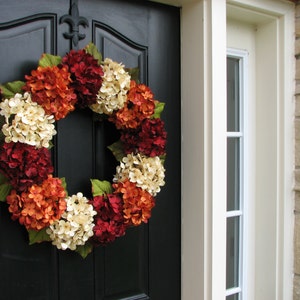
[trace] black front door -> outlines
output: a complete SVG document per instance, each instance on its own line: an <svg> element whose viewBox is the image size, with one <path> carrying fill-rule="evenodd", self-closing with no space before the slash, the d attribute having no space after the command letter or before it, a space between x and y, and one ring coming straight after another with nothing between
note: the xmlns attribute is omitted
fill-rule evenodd
<svg viewBox="0 0 300 300"><path fill-rule="evenodd" d="M165 121L168 134L166 167L166 184L158 195L149 224L127 230L126 235L108 246L96 248L86 259L82 259L76 252L58 250L48 242L29 246L27 231L16 221L12 221L6 203L0 203L0 300L23 300L114 299L138 299L171 300L180 299L180 97L180 70L179 9L147 1L115 0L83 0L78 2L79 16L86 18L87 24L80 23L76 29L77 16L70 23L60 22L62 16L71 14L71 4L65 0L29 0L25 1L11 0L0 2L0 83L23 79L25 74L36 67L39 58L43 52L64 56L72 48L82 48L92 41L104 56L123 63L128 67L139 67L139 81L149 85L159 101L167 103L161 118ZM106 149L114 132L109 126L95 124L91 113L84 111L77 111L58 123L53 160L57 176L66 178L69 194L78 192L89 193L90 189L89 177L110 180L115 172L113 162ZM69 39L68 34L76 34L78 28L82 35L78 45L76 38Z"/></svg>

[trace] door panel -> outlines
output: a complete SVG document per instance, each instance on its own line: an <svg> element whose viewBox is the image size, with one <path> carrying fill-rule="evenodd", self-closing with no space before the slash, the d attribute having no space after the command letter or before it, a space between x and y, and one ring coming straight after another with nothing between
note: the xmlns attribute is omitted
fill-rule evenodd
<svg viewBox="0 0 300 300"><path fill-rule="evenodd" d="M53 53L55 48L56 35L55 34L55 29L57 21L55 15L51 14L40 14L40 15L12 21L2 25L0 33L0 40L2 44L0 48L0 55L2 64L0 76L0 82L12 81L21 78L36 66L37 60L43 52ZM26 51L23 50L26 46Z"/></svg>
<svg viewBox="0 0 300 300"><path fill-rule="evenodd" d="M148 56L147 47L140 45L135 43L111 28L102 23L93 21L92 25L93 39L95 44L104 57L108 57L107 53L109 53L109 57L111 57L114 61L117 58L122 58L122 63L126 65L126 67L133 68L138 67L140 76L139 78L141 82L147 82L147 60Z"/></svg>
<svg viewBox="0 0 300 300"><path fill-rule="evenodd" d="M26 232L23 227L10 219L6 203L0 203L0 277L3 299L72 299L180 299L180 112L179 9L149 2L132 1L84 0L78 4L79 14L88 19L89 27L79 26L80 33L87 35L79 44L80 49L92 40L104 56L123 63L128 67L139 67L140 81L149 85L158 100L167 103L162 118L165 122L168 135L166 170L166 184L157 197L149 224L127 230L126 235L108 246L97 248L85 259L70 251L58 251L49 243L29 246ZM63 55L70 50L71 42L62 35L72 29L68 24L59 22L61 17L69 13L70 2L66 1L31 0L24 3L16 0L0 4L0 83L23 78L31 69L35 68L40 55L44 52ZM90 110L77 110L57 123L57 135L54 140L53 161L57 176L66 177L69 194L82 191L86 196L90 196L90 178L111 180L115 171L116 161L106 147L117 139L118 133L111 125L98 120Z"/></svg>

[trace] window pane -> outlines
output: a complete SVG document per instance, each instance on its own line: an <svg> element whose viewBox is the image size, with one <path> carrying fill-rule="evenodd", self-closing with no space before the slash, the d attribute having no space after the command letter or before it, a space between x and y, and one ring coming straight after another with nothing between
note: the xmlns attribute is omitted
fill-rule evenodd
<svg viewBox="0 0 300 300"><path fill-rule="evenodd" d="M240 142L240 138L228 138L227 141L227 211L238 210L240 209L240 148L239 146Z"/></svg>
<svg viewBox="0 0 300 300"><path fill-rule="evenodd" d="M239 300L239 294L234 294L236 295L231 295L226 297L226 300Z"/></svg>
<svg viewBox="0 0 300 300"><path fill-rule="evenodd" d="M239 231L240 217L231 217L227 219L227 244L226 251L227 249L226 258L226 289L240 286L239 285L239 263L240 259L239 244Z"/></svg>
<svg viewBox="0 0 300 300"><path fill-rule="evenodd" d="M239 127L240 120L239 119L239 59L229 57L227 60L227 131L232 132L237 132L240 130Z"/></svg>

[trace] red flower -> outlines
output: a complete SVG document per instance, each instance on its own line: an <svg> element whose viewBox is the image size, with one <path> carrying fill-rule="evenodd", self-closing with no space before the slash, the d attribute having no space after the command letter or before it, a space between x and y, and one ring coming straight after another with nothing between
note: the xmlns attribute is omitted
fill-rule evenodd
<svg viewBox="0 0 300 300"><path fill-rule="evenodd" d="M69 67L71 73L71 77L73 81L71 85L74 89L77 95L78 100L77 105L82 108L90 105L96 103L96 97L100 88L102 84L102 76L104 75L102 67L99 65L97 60L90 54L85 52L85 50L72 50L62 59L63 63Z"/></svg>
<svg viewBox="0 0 300 300"><path fill-rule="evenodd" d="M69 87L70 83L71 83L70 74L66 66L60 67L54 66L52 67L39 67L31 72L31 76L26 75L25 77L27 81L24 90L30 92L32 95L32 100L36 102L42 106L47 114L53 114L56 120L58 120L65 117L67 114L75 109L74 105L76 101L76 95L73 90L73 89Z"/></svg>
<svg viewBox="0 0 300 300"><path fill-rule="evenodd" d="M50 174L47 179L40 185L33 184L26 192L23 192L19 195L14 189L7 197L7 202L9 205L9 210L12 214L12 219L17 220L18 218L20 224L25 226L27 230L33 229L34 230L40 230L52 224L56 220L60 219L66 208L66 203L65 199L66 193L59 178L53 178Z"/></svg>
<svg viewBox="0 0 300 300"><path fill-rule="evenodd" d="M36 183L40 183L47 179L48 175L53 172L53 167L51 162L51 158L49 150L43 147L41 148L36 148L33 146L22 143L15 143L11 142L9 143L5 143L1 146L0 151L0 172L4 174L9 180L14 189L20 192L25 190L29 187Z"/></svg>
<svg viewBox="0 0 300 300"><path fill-rule="evenodd" d="M127 100L125 103L124 107L111 116L109 120L115 123L115 124L118 129L127 128L137 128L143 120L149 118L154 113L155 107L155 100L152 98L154 97L149 87L143 84L138 84L134 81L131 80L130 89L127 95Z"/></svg>
<svg viewBox="0 0 300 300"><path fill-rule="evenodd" d="M95 222L95 225L93 229L95 235L91 238L96 245L105 245L110 242L114 241L116 237L122 236L125 234L126 226L124 223L123 212L123 206L122 199L117 195L113 194L109 194L104 196L95 196L91 202L97 214L94 218Z"/></svg>
<svg viewBox="0 0 300 300"><path fill-rule="evenodd" d="M121 137L120 138L124 146L124 150L126 154L134 153L134 154L138 153L138 152L150 157L159 156L165 154L165 150L167 133L164 128L164 122L160 119L156 118L154 119L145 119L142 123L137 129L125 130L121 133Z"/></svg>
<svg viewBox="0 0 300 300"><path fill-rule="evenodd" d="M123 182L119 182L113 185L116 194L121 194L124 203L123 206L123 212L125 220L125 224L137 226L141 224L142 222L147 223L149 218L151 217L151 209L155 206L155 202L154 198L151 194L144 190L136 186L136 184L129 181L128 179Z"/></svg>

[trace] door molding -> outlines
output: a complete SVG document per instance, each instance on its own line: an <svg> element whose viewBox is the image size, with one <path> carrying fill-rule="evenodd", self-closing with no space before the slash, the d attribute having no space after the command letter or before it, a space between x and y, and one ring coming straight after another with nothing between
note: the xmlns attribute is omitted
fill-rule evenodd
<svg viewBox="0 0 300 300"><path fill-rule="evenodd" d="M225 283L225 257L219 249L225 249L225 170L225 147L224 138L226 130L225 125L225 89L226 27L226 11L229 6L238 11L244 11L240 18L260 22L276 19L275 38L272 45L277 49L276 64L280 68L276 69L274 75L276 90L276 117L275 121L276 149L275 170L274 179L277 186L275 190L275 208L273 216L276 220L276 230L274 237L276 241L276 252L275 281L269 287L274 290L275 299L292 299L293 231L293 111L294 49L294 5L286 1L250 0L200 0L196 1L182 0L159 0L158 2L181 6L182 84L182 300L199 299L224 299ZM266 36L266 30L260 37L261 42Z"/></svg>

